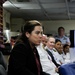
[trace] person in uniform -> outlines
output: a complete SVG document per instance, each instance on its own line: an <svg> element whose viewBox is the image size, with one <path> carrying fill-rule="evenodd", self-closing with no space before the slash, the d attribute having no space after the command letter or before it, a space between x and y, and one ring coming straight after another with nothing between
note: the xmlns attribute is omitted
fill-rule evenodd
<svg viewBox="0 0 75 75"><path fill-rule="evenodd" d="M55 38L60 40L64 46L65 43L66 44L70 45L70 39L66 36L65 35L65 31L64 27L59 27L58 30L58 36L55 37Z"/></svg>

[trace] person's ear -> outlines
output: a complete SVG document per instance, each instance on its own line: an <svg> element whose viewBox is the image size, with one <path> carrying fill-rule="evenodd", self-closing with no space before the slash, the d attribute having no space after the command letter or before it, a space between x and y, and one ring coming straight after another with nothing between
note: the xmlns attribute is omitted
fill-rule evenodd
<svg viewBox="0 0 75 75"><path fill-rule="evenodd" d="M28 39L30 35L27 31L25 34Z"/></svg>

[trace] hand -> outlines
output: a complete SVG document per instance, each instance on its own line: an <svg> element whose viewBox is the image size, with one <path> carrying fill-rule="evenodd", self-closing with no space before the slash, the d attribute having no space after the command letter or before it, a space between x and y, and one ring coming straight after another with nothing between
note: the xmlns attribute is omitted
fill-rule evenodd
<svg viewBox="0 0 75 75"><path fill-rule="evenodd" d="M58 68L56 66L55 71L56 72L58 72Z"/></svg>

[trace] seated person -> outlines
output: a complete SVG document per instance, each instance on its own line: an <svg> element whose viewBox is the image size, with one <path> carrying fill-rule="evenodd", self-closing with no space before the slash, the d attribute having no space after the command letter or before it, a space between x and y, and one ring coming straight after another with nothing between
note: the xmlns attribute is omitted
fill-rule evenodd
<svg viewBox="0 0 75 75"><path fill-rule="evenodd" d="M53 52L55 56L57 63L61 64L60 65L64 63L63 54L63 48L62 44L60 40L56 39L55 41L54 52Z"/></svg>
<svg viewBox="0 0 75 75"><path fill-rule="evenodd" d="M57 71L57 68L56 65L52 61L51 57L48 54L45 49L43 48L43 46L42 46L44 43L41 42L41 44L39 46L37 46L37 49L40 57L41 65L42 65L43 71L49 74L49 75L60 75L56 72ZM44 35L42 39L43 39L43 41L46 41L47 40L45 36ZM45 43L46 43L46 42Z"/></svg>
<svg viewBox="0 0 75 75"><path fill-rule="evenodd" d="M53 36L52 37L51 35L48 39L47 43L45 48L47 52L52 59L52 61L57 67L60 66L56 61L56 58L54 52L55 39Z"/></svg>
<svg viewBox="0 0 75 75"><path fill-rule="evenodd" d="M18 37L19 36L12 36L11 38L11 42L12 48L13 48L15 44Z"/></svg>
<svg viewBox="0 0 75 75"><path fill-rule="evenodd" d="M59 27L58 30L58 36L55 38L58 39L62 42L63 45L66 44L70 45L70 39L66 36L65 35L65 28L63 27Z"/></svg>
<svg viewBox="0 0 75 75"><path fill-rule="evenodd" d="M45 47L48 39L47 35L43 34L42 39L43 49Z"/></svg>
<svg viewBox="0 0 75 75"><path fill-rule="evenodd" d="M63 47L63 57L65 61L65 63L69 63L70 61L70 55L69 51L70 47L68 44L65 44Z"/></svg>

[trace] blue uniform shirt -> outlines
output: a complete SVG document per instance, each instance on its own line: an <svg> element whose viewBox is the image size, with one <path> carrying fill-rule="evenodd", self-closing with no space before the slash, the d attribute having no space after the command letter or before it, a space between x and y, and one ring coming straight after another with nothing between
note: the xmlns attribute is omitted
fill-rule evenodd
<svg viewBox="0 0 75 75"><path fill-rule="evenodd" d="M64 35L63 37L57 36L56 39L59 39L62 43L63 45L66 44L70 43L70 39L66 36Z"/></svg>

